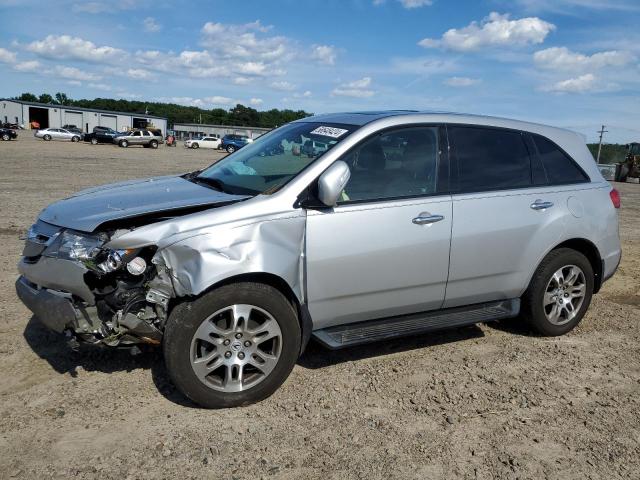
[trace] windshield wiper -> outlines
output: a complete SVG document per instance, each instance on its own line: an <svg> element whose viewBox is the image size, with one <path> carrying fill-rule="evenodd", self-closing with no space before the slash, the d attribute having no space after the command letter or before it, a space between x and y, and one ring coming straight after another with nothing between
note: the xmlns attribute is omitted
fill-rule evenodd
<svg viewBox="0 0 640 480"><path fill-rule="evenodd" d="M214 178L202 177L197 176L189 180L195 183L201 184L208 187L221 192L226 193L232 193L227 190L225 184L220 180Z"/></svg>

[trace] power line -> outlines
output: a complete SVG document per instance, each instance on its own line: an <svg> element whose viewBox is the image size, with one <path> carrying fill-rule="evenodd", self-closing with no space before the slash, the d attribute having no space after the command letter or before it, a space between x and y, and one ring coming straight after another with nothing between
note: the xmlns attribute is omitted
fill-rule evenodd
<svg viewBox="0 0 640 480"><path fill-rule="evenodd" d="M599 144L597 156L596 163L600 163L599 162L601 151L603 135L609 131L605 129L605 125L602 125L602 126L599 132L596 133L599 133Z"/></svg>

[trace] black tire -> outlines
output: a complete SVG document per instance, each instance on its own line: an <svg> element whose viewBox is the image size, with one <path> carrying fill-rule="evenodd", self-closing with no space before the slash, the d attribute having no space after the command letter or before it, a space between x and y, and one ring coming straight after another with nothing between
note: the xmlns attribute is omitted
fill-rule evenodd
<svg viewBox="0 0 640 480"><path fill-rule="evenodd" d="M191 148L196 149L200 148L199 147L199 144L197 143L193 143Z"/></svg>
<svg viewBox="0 0 640 480"><path fill-rule="evenodd" d="M127 148L129 144L127 140L122 140L120 141L119 142L119 146L125 148Z"/></svg>
<svg viewBox="0 0 640 480"><path fill-rule="evenodd" d="M77 136L73 136L71 140L73 143L77 143L80 139L81 138Z"/></svg>
<svg viewBox="0 0 640 480"><path fill-rule="evenodd" d="M536 332L544 336L557 336L566 334L578 325L584 316L590 304L594 287L594 275L592 266L588 259L581 253L575 250L567 248L560 248L550 252L542 261L535 272L529 286L522 297L522 314L524 318ZM574 317L566 323L559 325L554 324L548 319L543 306L543 298L552 277L560 268L570 265L574 265L580 268L584 274L585 286L584 298Z"/></svg>
<svg viewBox="0 0 640 480"><path fill-rule="evenodd" d="M49 135L47 134L43 136L43 140L48 141L50 141L52 137Z"/></svg>
<svg viewBox="0 0 640 480"><path fill-rule="evenodd" d="M149 147L155 149L159 148L158 147L158 142L156 140L152 140L149 144Z"/></svg>
<svg viewBox="0 0 640 480"><path fill-rule="evenodd" d="M90 142L92 145L96 145L98 144L98 140L96 138L92 138L91 137Z"/></svg>
<svg viewBox="0 0 640 480"><path fill-rule="evenodd" d="M226 151L230 154L235 152L236 150L236 149L233 145L229 145L226 147Z"/></svg>
<svg viewBox="0 0 640 480"><path fill-rule="evenodd" d="M278 290L265 284L245 282L226 285L211 291L192 301L181 303L172 310L167 322L163 342L164 357L167 370L172 381L183 394L199 405L206 408L225 408L248 405L266 398L272 394L282 385L289 375L298 358L300 350L301 334L295 308ZM253 305L269 312L279 325L282 335L282 349L276 365L268 376L251 388L237 392L224 392L210 388L197 377L191 365L191 342L196 331L203 321L213 313L228 306L243 303Z"/></svg>
<svg viewBox="0 0 640 480"><path fill-rule="evenodd" d="M10 135L6 133L2 134L2 137L1 137L3 141L9 141L10 139Z"/></svg>

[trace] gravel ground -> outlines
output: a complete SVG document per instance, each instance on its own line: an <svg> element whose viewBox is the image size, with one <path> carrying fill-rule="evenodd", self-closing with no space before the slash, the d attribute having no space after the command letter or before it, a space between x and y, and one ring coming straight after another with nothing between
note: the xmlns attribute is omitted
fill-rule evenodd
<svg viewBox="0 0 640 480"><path fill-rule="evenodd" d="M604 286L581 325L569 335L557 339L533 336L518 319L335 352L311 344L283 387L269 399L257 405L232 410L206 411L189 404L170 384L159 353L152 351L134 357L123 351L68 351L61 338L44 330L16 298L13 283L23 242L19 238L46 204L85 187L123 179L187 171L207 165L222 155L213 151L162 147L157 150L36 141L25 131L16 142L0 142L0 242L0 366L0 478L108 478L121 479L150 478L291 479L402 478L595 479L640 478L640 227L640 185L616 184L622 193L621 228L624 255L618 274Z"/></svg>

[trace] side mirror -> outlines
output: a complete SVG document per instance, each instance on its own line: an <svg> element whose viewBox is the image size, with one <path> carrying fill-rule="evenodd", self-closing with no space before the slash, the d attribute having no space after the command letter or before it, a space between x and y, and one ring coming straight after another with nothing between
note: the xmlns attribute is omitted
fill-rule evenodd
<svg viewBox="0 0 640 480"><path fill-rule="evenodd" d="M335 206L348 181L350 178L350 171L348 166L344 161L338 160L331 165L320 177L318 181L318 199L325 205L331 207Z"/></svg>

